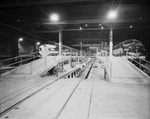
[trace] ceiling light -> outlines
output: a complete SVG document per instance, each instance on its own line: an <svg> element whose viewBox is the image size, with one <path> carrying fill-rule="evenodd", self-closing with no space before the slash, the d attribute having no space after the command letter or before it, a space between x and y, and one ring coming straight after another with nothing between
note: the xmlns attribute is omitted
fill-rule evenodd
<svg viewBox="0 0 150 119"><path fill-rule="evenodd" d="M18 42L22 42L23 40L23 38L21 36L18 41Z"/></svg>
<svg viewBox="0 0 150 119"><path fill-rule="evenodd" d="M132 24L131 26L130 24L130 28L133 28Z"/></svg>
<svg viewBox="0 0 150 119"><path fill-rule="evenodd" d="M55 13L53 13L52 15L51 13L50 20L54 22L59 21L59 15Z"/></svg>
<svg viewBox="0 0 150 119"><path fill-rule="evenodd" d="M107 15L108 19L115 19L117 16L117 11L113 10L109 11Z"/></svg>

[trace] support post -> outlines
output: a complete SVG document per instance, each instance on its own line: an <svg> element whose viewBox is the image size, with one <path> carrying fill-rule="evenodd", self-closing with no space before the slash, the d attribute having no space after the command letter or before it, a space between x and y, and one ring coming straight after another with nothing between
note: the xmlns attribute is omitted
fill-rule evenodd
<svg viewBox="0 0 150 119"><path fill-rule="evenodd" d="M104 68L104 79L108 78L107 77L107 74L105 66Z"/></svg>
<svg viewBox="0 0 150 119"><path fill-rule="evenodd" d="M72 57L70 57L70 68L72 68Z"/></svg>
<svg viewBox="0 0 150 119"><path fill-rule="evenodd" d="M80 56L82 56L82 46L83 44L81 40L80 45Z"/></svg>
<svg viewBox="0 0 150 119"><path fill-rule="evenodd" d="M62 31L60 27L59 29L59 53L60 57L62 54Z"/></svg>
<svg viewBox="0 0 150 119"><path fill-rule="evenodd" d="M113 28L111 26L109 36L109 56L112 56L113 46Z"/></svg>

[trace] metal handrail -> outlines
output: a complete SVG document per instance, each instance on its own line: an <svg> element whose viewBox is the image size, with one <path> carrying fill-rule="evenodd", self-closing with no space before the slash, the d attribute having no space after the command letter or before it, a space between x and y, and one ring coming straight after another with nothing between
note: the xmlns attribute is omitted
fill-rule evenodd
<svg viewBox="0 0 150 119"><path fill-rule="evenodd" d="M82 72L83 71L85 70L90 63L92 63L92 60L91 59L87 60L86 62L83 62L87 65L84 67L82 69L80 65L78 66L73 70L66 74L66 76L70 75L74 72L77 71L76 77L78 77Z"/></svg>
<svg viewBox="0 0 150 119"><path fill-rule="evenodd" d="M55 64L56 63L60 61L62 61L62 58L63 56L59 57L53 56L47 56L40 58L40 60L37 60L33 62L29 62L31 63L28 62L29 67L29 74L31 75L35 74L35 73L40 71L44 69L43 68L49 67L48 66L51 64L52 60ZM16 64L23 63L24 62L32 59L37 57L39 56L36 56L32 55L35 57L31 57L27 59L20 61L16 61L18 62L11 63L7 65L4 66L8 66L6 67L11 66ZM68 57L65 56L67 58L64 58L63 61L68 60L69 60L70 56L66 56ZM22 65L12 68L14 69L18 68ZM2 66L0 70L1 70L1 77L2 75ZM15 59L13 58L12 58L10 59ZM12 70L11 68L10 70Z"/></svg>
<svg viewBox="0 0 150 119"><path fill-rule="evenodd" d="M10 58L2 60L2 62L10 60L19 58L27 56L32 56L33 54L33 56L39 52L34 52L34 53L22 55L17 56Z"/></svg>
<svg viewBox="0 0 150 119"><path fill-rule="evenodd" d="M148 72L150 72L150 69L143 65L147 63L150 65L150 62L144 59L142 59L138 57L134 57L134 58L127 58L132 60L132 63L133 61L138 64L140 69L141 69L142 66L144 69L148 70ZM147 62L143 64L142 61ZM135 59L138 59L138 61L136 61ZM138 61L140 61L138 62ZM134 58L135 58L135 59Z"/></svg>
<svg viewBox="0 0 150 119"><path fill-rule="evenodd" d="M49 66L53 65L49 62L57 63L56 64L60 62L65 62L63 61L69 60L70 56L64 56L67 57L63 59L63 56L60 57L56 56L46 56L44 57L43 57L40 59L44 61L40 62L40 64L36 65L33 64L36 62L31 62L30 65L30 73L31 75L37 72L39 72L39 71L44 69L45 67L46 69L49 68ZM39 68L40 66L40 70Z"/></svg>
<svg viewBox="0 0 150 119"><path fill-rule="evenodd" d="M21 66L21 65L26 63L26 64L30 62L26 62L31 60L34 59L34 60L38 57L37 53L39 52L35 52L31 54L22 55L10 58L2 60L1 60L0 64L1 62L0 73L1 75L3 72L3 68L8 67L14 67L12 68L11 69L11 70L15 68L17 68ZM25 59L22 58L27 57L30 56L29 58ZM8 63L9 62L11 63ZM7 63L9 64L6 64ZM16 65L18 66L15 66Z"/></svg>

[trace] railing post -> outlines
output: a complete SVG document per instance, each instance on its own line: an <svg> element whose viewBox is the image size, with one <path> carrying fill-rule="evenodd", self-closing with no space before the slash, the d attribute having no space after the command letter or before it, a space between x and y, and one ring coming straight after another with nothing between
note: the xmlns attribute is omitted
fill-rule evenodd
<svg viewBox="0 0 150 119"><path fill-rule="evenodd" d="M106 79L107 71L106 73L106 68L104 66L104 79Z"/></svg>
<svg viewBox="0 0 150 119"><path fill-rule="evenodd" d="M62 73L64 70L64 61L62 61Z"/></svg>
<svg viewBox="0 0 150 119"><path fill-rule="evenodd" d="M22 57L20 57L21 63L20 63L22 66Z"/></svg>
<svg viewBox="0 0 150 119"><path fill-rule="evenodd" d="M70 56L70 66L72 69L72 58Z"/></svg>
<svg viewBox="0 0 150 119"><path fill-rule="evenodd" d="M58 77L58 69L59 67L57 63L56 70L56 77Z"/></svg>

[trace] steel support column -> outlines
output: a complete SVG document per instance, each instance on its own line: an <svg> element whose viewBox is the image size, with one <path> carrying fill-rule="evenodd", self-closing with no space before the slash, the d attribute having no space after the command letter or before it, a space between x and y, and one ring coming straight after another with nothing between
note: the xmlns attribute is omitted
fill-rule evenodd
<svg viewBox="0 0 150 119"><path fill-rule="evenodd" d="M113 48L113 28L111 26L109 36L109 56L112 56Z"/></svg>
<svg viewBox="0 0 150 119"><path fill-rule="evenodd" d="M62 53L62 31L63 30L59 29L59 54L61 57Z"/></svg>

